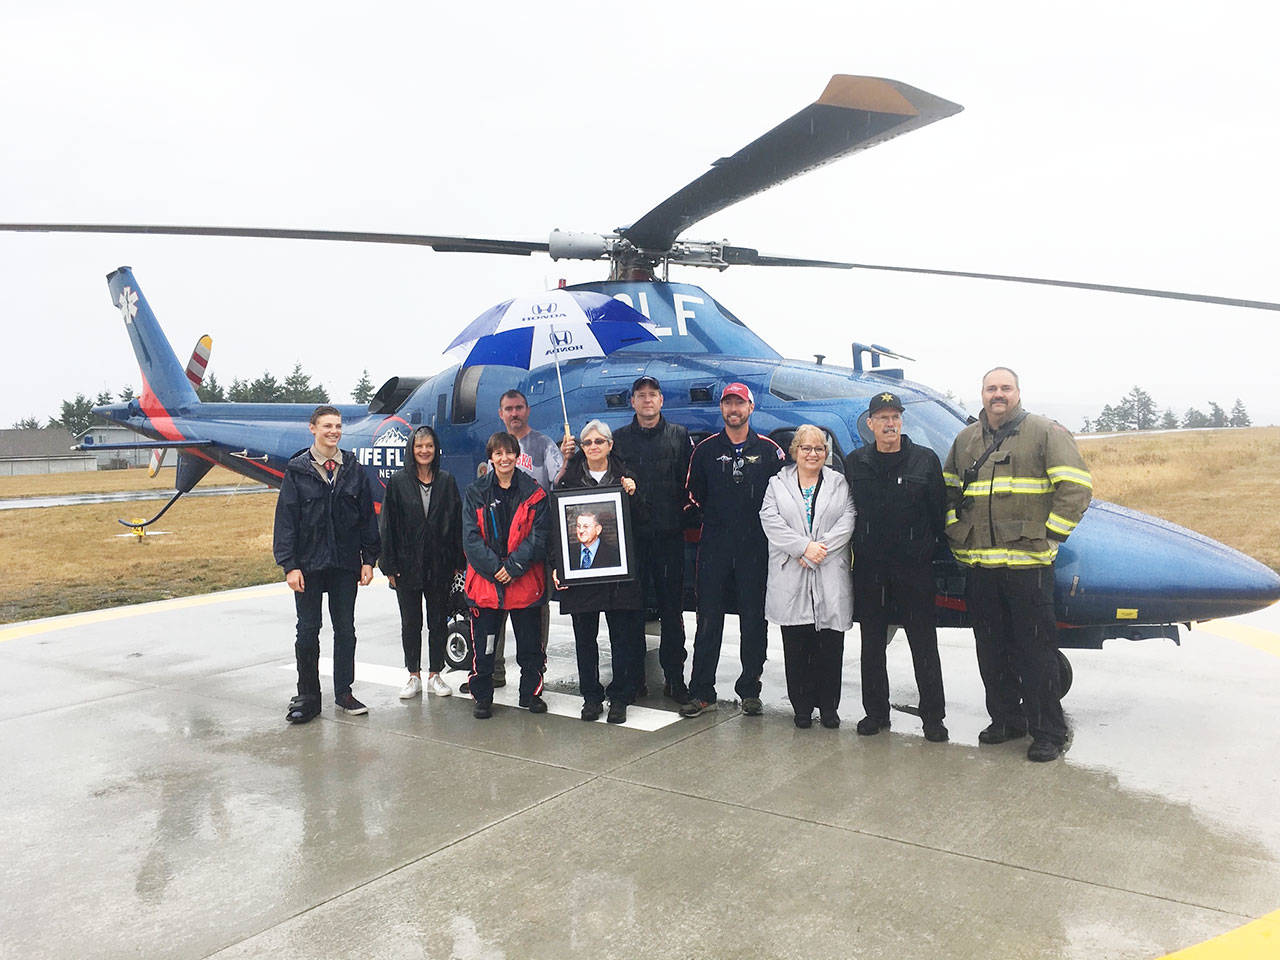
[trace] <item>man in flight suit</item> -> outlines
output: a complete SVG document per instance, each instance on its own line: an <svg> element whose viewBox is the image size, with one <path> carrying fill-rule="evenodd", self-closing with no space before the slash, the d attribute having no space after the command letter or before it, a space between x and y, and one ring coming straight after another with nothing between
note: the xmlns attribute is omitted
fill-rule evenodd
<svg viewBox="0 0 1280 960"><path fill-rule="evenodd" d="M761 715L760 681L767 652L767 629L764 611L767 573L768 543L760 522L759 513L769 479L782 468L786 456L773 440L750 431L750 417L754 409L754 397L747 385L734 382L725 387L719 404L725 429L699 443L692 453L687 484L691 500L702 509L703 522L697 567L697 617L690 688L691 701L680 708L680 715L691 718L716 707L715 681L721 647L726 601L732 590L739 617L742 672L735 685L745 716Z"/></svg>

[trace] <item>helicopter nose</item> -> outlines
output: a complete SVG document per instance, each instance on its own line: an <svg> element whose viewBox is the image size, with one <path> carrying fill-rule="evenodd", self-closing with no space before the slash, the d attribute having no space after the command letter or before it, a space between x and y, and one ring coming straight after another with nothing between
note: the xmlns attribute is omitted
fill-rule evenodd
<svg viewBox="0 0 1280 960"><path fill-rule="evenodd" d="M1234 616L1265 608L1280 599L1280 575L1251 557L1186 528L1104 501L1093 501L1076 531L1060 550L1056 564L1058 599L1073 621L1163 623L1197 621Z"/></svg>

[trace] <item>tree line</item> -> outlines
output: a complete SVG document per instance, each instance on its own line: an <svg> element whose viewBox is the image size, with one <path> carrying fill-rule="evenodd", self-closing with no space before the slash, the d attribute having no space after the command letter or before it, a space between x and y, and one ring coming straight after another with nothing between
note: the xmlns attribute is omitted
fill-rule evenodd
<svg viewBox="0 0 1280 960"><path fill-rule="evenodd" d="M1117 403L1105 405L1100 413L1093 419L1085 417L1082 428L1083 433L1102 433L1157 429L1249 427L1251 420L1242 401L1237 398L1229 414L1217 402L1209 401L1207 412L1191 406L1180 417L1168 406L1161 413L1151 395L1136 385Z"/></svg>
<svg viewBox="0 0 1280 960"><path fill-rule="evenodd" d="M267 371L253 380L235 378L228 388L220 384L212 371L208 372L203 384L195 389L201 402L330 403L330 395L322 383L312 383L311 377L303 371L300 363L296 363L291 372L281 380ZM40 429L44 427L62 428L76 436L101 420L92 414L92 408L117 402L128 402L136 398L137 394L131 385L127 385L116 394L104 390L92 397L78 392L75 397L61 402L59 411L44 422L36 417L27 417L13 423L14 429ZM372 399L375 389L366 368L350 394L353 402L363 404Z"/></svg>

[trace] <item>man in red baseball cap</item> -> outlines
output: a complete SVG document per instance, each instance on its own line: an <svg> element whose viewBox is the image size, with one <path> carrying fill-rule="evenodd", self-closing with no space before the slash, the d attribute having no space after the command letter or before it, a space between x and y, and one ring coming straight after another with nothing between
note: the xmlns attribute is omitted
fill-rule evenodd
<svg viewBox="0 0 1280 960"><path fill-rule="evenodd" d="M750 430L750 418L754 408L754 394L744 383L734 381L723 388L719 404L725 429L701 442L692 453L687 485L691 499L701 507L703 518L696 582L698 611L690 686L691 701L680 709L681 716L691 717L716 708L715 680L719 659L727 599L734 596L739 617L742 672L735 686L745 715L761 714L760 682L767 651L767 630L764 607L767 572L768 544L758 516L769 479L782 468L786 454L771 440Z"/></svg>

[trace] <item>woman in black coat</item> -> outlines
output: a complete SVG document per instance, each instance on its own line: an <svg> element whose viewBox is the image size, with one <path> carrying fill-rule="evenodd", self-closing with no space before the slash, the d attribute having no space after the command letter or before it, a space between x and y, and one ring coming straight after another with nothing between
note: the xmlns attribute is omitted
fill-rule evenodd
<svg viewBox="0 0 1280 960"><path fill-rule="evenodd" d="M584 699L581 718L590 721L600 717L605 697L609 699L608 723L625 723L627 706L636 696L643 679L645 649L643 599L640 583L635 574L624 580L603 583L591 582L566 583L557 537L552 545L553 562L557 568L553 575L561 612L570 614L574 630L581 693ZM633 475L612 451L612 433L608 425L593 419L581 430L579 449L572 455L555 487L556 491L620 485L628 496L637 489ZM570 508L569 512L576 524L567 533L570 570L575 572L591 566L615 566L621 563L617 536L603 535L597 516ZM609 632L613 676L607 689L601 686L599 675L598 629L600 612L604 612Z"/></svg>
<svg viewBox="0 0 1280 960"><path fill-rule="evenodd" d="M461 500L454 477L440 468L441 451L437 435L429 425L416 428L406 446L404 466L388 482L380 518L382 549L380 567L396 592L401 616L403 649L409 678L398 696L406 700L422 694L421 663L423 608L425 600L428 635L428 692L440 696L451 695L451 689L438 674L443 670L449 596L455 572L465 568L461 531Z"/></svg>

